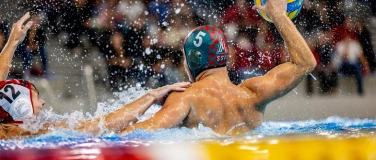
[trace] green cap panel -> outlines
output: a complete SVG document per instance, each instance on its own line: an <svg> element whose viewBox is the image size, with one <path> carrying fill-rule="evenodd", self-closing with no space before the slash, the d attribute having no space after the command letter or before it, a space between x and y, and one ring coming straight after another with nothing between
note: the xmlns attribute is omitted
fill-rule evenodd
<svg viewBox="0 0 376 160"><path fill-rule="evenodd" d="M214 26L200 26L191 31L191 32L185 40L184 45L184 49L187 63L193 77L195 78L203 71L208 69L226 66L226 64L228 57L228 47L226 39L222 31L218 28Z"/></svg>

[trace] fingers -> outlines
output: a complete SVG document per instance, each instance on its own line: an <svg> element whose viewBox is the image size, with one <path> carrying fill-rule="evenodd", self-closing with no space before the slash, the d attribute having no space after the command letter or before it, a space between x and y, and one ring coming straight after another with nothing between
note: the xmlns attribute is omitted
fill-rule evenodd
<svg viewBox="0 0 376 160"><path fill-rule="evenodd" d="M172 88L172 91L185 91L187 89L185 88Z"/></svg>
<svg viewBox="0 0 376 160"><path fill-rule="evenodd" d="M30 18L30 13L28 12L17 22L21 24L21 25L24 24L25 21Z"/></svg>
<svg viewBox="0 0 376 160"><path fill-rule="evenodd" d="M24 26L23 30L25 34L28 30L29 30L33 23L34 22L30 21Z"/></svg>
<svg viewBox="0 0 376 160"><path fill-rule="evenodd" d="M174 84L177 85L179 87L188 87L192 84L189 82L182 82Z"/></svg>
<svg viewBox="0 0 376 160"><path fill-rule="evenodd" d="M254 10L261 9L262 6L258 5L255 5L251 8Z"/></svg>
<svg viewBox="0 0 376 160"><path fill-rule="evenodd" d="M189 82L179 82L181 83L176 83L170 86L169 87L170 91L185 91L185 89L191 86L191 83Z"/></svg>
<svg viewBox="0 0 376 160"><path fill-rule="evenodd" d="M30 14L28 11L20 20L13 24L12 28L16 28L25 32L27 32L28 28L29 30L30 28L31 27L33 23L31 21L29 22L24 26L22 25L24 24L26 20L30 18Z"/></svg>

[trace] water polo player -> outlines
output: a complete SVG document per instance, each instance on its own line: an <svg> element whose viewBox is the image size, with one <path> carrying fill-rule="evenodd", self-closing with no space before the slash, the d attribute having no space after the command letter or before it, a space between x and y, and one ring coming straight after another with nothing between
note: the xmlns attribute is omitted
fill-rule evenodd
<svg viewBox="0 0 376 160"><path fill-rule="evenodd" d="M0 55L0 135L0 139L4 139L13 136L26 135L30 135L30 132L22 129L17 125L38 114L42 109L45 102L39 97L39 92L33 84L26 80L5 80L9 71L13 55L19 43L23 41L28 30L32 24L30 20L25 26L24 24L31 15L27 12L17 23L13 24L11 33L9 39ZM190 86L190 82L182 82L163 87L153 90L129 104L125 105L121 108L102 117L85 121L79 122L75 128L80 131L96 134L102 129L108 129L116 132L125 129L130 123L134 123L137 121L137 117L145 112L149 107L155 103L163 103L164 97L173 91L184 91L186 87ZM57 125L60 127L67 127L67 123L63 121L52 124L46 124L41 130L33 134L39 134L48 132L48 127ZM99 126L101 120L104 125Z"/></svg>
<svg viewBox="0 0 376 160"><path fill-rule="evenodd" d="M211 128L217 133L231 135L239 135L248 132L261 124L263 120L263 115L266 105L270 102L284 95L290 91L312 71L316 65L315 59L305 41L292 22L286 15L286 0L268 0L265 6L254 6L253 9L258 9L268 14L284 39L292 62L282 64L274 68L263 76L248 79L237 86L231 83L225 66L228 56L228 52L226 39L222 31L218 28L214 26L202 26L195 29L188 35L184 43L185 68L193 84L184 92L174 93L170 94L161 110L148 120L132 125L122 132L126 133L139 128L150 130L155 130L161 128L168 128L178 126L183 126L191 128L198 127L199 123Z"/></svg>

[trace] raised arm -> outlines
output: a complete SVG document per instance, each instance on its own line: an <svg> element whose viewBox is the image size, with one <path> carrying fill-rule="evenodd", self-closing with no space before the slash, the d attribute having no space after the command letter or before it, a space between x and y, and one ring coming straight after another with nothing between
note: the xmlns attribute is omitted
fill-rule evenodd
<svg viewBox="0 0 376 160"><path fill-rule="evenodd" d="M253 9L260 9L269 15L285 41L291 61L280 65L276 67L263 76L249 79L243 82L240 86L244 87L255 93L257 97L255 102L258 110L264 111L265 105L271 101L284 95L290 91L314 69L316 65L315 59L309 47L291 20L286 15L287 0L268 0L265 6L254 6Z"/></svg>
<svg viewBox="0 0 376 160"><path fill-rule="evenodd" d="M1 51L0 56L0 81L1 81L6 79L8 74L14 53L18 45L23 41L25 37L27 32L31 26L33 21L29 21L25 26L24 23L29 19L30 15L28 11L19 21L13 24L10 36L3 50Z"/></svg>
<svg viewBox="0 0 376 160"><path fill-rule="evenodd" d="M110 113L103 117L103 123L104 121L103 129L111 130L116 132L121 131L128 127L129 123L134 123L137 121L137 117L141 115L151 106L155 103L163 104L164 99L170 92L175 91L181 92L191 85L189 82L182 82L171 85L168 85L152 91L146 94L140 98L131 103L125 105L121 108L111 113ZM92 120L88 121L82 123L80 130L96 134L99 132L101 126L98 124L102 118L97 118Z"/></svg>
<svg viewBox="0 0 376 160"><path fill-rule="evenodd" d="M167 99L166 102L163 106L161 110L157 112L154 116L143 122L138 123L131 126L130 126L121 132L121 134L123 134L131 132L137 129L141 129L153 131L158 129L165 128L171 128L177 126L182 123L185 118L188 114L190 110L189 102L188 98L183 95L187 95L184 93L173 92Z"/></svg>

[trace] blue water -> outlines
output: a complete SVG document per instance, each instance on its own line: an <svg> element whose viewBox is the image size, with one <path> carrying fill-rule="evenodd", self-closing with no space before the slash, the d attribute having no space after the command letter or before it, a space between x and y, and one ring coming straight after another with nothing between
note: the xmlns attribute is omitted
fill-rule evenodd
<svg viewBox="0 0 376 160"><path fill-rule="evenodd" d="M265 122L259 127L245 135L236 137L228 137L217 134L209 128L202 126L195 129L182 128L162 129L152 132L143 130L139 130L125 135L119 135L112 133L100 136L93 136L69 130L56 130L50 133L34 137L25 138L17 140L0 140L0 150L16 149L35 148L43 149L44 148L50 148L69 147L73 148L77 147L94 146L99 147L103 146L146 145L153 143L168 143L216 140L217 141L251 138L259 138L271 136L279 136L299 134L307 134L331 136L351 136L374 135L376 131L376 120L370 119L349 119L337 117L331 117L321 120L270 122Z"/></svg>

